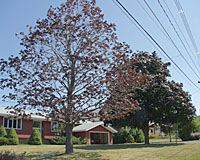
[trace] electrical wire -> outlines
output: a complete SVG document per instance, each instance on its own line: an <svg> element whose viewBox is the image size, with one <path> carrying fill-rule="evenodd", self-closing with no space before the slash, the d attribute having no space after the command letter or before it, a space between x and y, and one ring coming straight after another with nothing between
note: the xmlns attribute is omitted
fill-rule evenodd
<svg viewBox="0 0 200 160"><path fill-rule="evenodd" d="M168 58L177 68L189 81L190 83L198 89L200 90L200 89L187 75L175 62L159 44L148 32L134 17L121 3L117 0L111 0L116 4L115 1L120 5L117 5L119 7L123 9L126 13L126 15L130 16L133 21L132 22L138 26L156 45Z"/></svg>
<svg viewBox="0 0 200 160"><path fill-rule="evenodd" d="M187 53L194 65L199 74L200 74L200 72L196 64L192 58L187 48L179 34L171 20L163 6L160 1L161 0L158 0L158 2L163 11L169 22L175 32L178 37L180 41Z"/></svg>
<svg viewBox="0 0 200 160"><path fill-rule="evenodd" d="M156 15L155 13L146 1L147 0L144 0L145 3L149 9L152 13L153 15L156 19L162 28L169 38L171 42L177 50L183 59L190 68L199 79L200 79L200 77L193 68L181 52L180 50L171 37L163 25L159 19Z"/></svg>
<svg viewBox="0 0 200 160"><path fill-rule="evenodd" d="M199 50L197 46L191 30L188 22L182 7L180 2L178 1L180 0L174 0L176 6L179 12L182 19L184 25L189 37L194 48L196 53L199 53Z"/></svg>
<svg viewBox="0 0 200 160"><path fill-rule="evenodd" d="M166 0L163 0L165 5L166 5L167 8L169 12L175 23L178 28L178 29L185 41L191 53L193 53L194 58L195 57L194 53L191 48L188 42L181 29L181 28L175 18L171 10L168 5L165 1Z"/></svg>

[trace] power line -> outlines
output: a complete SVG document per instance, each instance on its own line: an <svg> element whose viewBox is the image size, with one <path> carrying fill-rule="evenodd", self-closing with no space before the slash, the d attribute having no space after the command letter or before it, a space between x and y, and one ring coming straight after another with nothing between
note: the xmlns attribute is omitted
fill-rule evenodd
<svg viewBox="0 0 200 160"><path fill-rule="evenodd" d="M194 58L195 56L188 42L181 29L181 28L175 18L172 12L169 7L165 1L166 0L163 0L170 14L173 19L179 30L187 45L190 50L191 53L193 53Z"/></svg>
<svg viewBox="0 0 200 160"><path fill-rule="evenodd" d="M162 28L169 38L171 42L177 50L181 56L190 68L199 79L200 79L200 77L193 68L181 52L180 50L175 43L165 28L161 22L152 9L146 1L147 0L144 0L145 3L149 9L152 13L153 15L156 19Z"/></svg>
<svg viewBox="0 0 200 160"><path fill-rule="evenodd" d="M194 48L196 53L200 52L199 51L199 50L194 39L193 35L188 22L182 7L180 2L178 1L180 0L174 0L176 6L179 12L182 19L184 25L189 37Z"/></svg>
<svg viewBox="0 0 200 160"><path fill-rule="evenodd" d="M172 22L166 11L163 6L160 2L160 0L158 0L158 2L163 11L169 22L175 32L178 37L180 41L187 53L194 65L196 69L199 73L200 75L200 72L197 66L196 65L196 64L192 58L187 48L186 47L186 46L183 41L175 27Z"/></svg>
<svg viewBox="0 0 200 160"><path fill-rule="evenodd" d="M137 23L135 24L139 26L139 27L156 45L170 60L178 69L190 82L192 84L198 89L200 90L200 88L188 77L185 73L173 60L166 52L158 43L148 32L134 17L121 3L117 0L116 1L119 5L116 6L120 6L120 8L121 8L130 16L133 21L131 22ZM111 0L115 3L116 5L115 0Z"/></svg>
<svg viewBox="0 0 200 160"><path fill-rule="evenodd" d="M134 19L131 19L123 9L113 0L113 2L117 5L115 6L119 6L118 7L125 15L134 25L142 34L158 51L160 49L147 37L149 36L146 36L144 32L139 28L141 27L137 27L139 26L135 24L133 20ZM165 56L165 58L166 58L166 57Z"/></svg>
<svg viewBox="0 0 200 160"><path fill-rule="evenodd" d="M137 2L139 5L144 11L153 22L165 36L168 40L169 39L167 35L166 34L156 22L150 15L145 8L144 8L139 0L137 0Z"/></svg>

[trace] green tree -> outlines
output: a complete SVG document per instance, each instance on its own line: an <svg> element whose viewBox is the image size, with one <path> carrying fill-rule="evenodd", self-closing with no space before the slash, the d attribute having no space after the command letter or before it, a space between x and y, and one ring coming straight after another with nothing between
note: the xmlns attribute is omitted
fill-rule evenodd
<svg viewBox="0 0 200 160"><path fill-rule="evenodd" d="M8 140L8 144L13 145L18 145L19 144L19 140L16 132L15 129L11 128L8 132L7 136Z"/></svg>
<svg viewBox="0 0 200 160"><path fill-rule="evenodd" d="M176 83L173 81L168 81L167 79L170 75L167 67L171 64L169 63L163 63L159 57L157 56L155 52L151 54L144 52L140 52L133 55L132 59L130 61L131 66L132 64L132 69L145 76L146 81L141 87L136 87L132 90L133 98L138 101L140 109L139 111L135 112L135 114L130 114L123 118L116 117L116 119L110 121L113 125L120 126L125 124L130 126L134 126L142 129L145 136L145 144L149 144L149 123L153 122L160 125L164 124L171 125L180 122L186 122L191 120L195 114L195 109L191 102L191 98L189 94L183 90L183 85ZM112 110L111 112L114 116L115 112L116 111ZM133 86L135 82L133 78L132 82Z"/></svg>
<svg viewBox="0 0 200 160"><path fill-rule="evenodd" d="M7 133L4 127L2 125L0 128L0 137L6 137L7 135Z"/></svg>
<svg viewBox="0 0 200 160"><path fill-rule="evenodd" d="M38 129L34 129L29 139L28 144L35 145L41 145L42 143L41 135L39 130Z"/></svg>

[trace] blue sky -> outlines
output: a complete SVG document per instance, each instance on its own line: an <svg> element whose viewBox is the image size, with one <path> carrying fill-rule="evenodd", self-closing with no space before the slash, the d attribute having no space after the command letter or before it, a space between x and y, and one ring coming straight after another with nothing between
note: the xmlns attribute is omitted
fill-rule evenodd
<svg viewBox="0 0 200 160"><path fill-rule="evenodd" d="M66 0L19 0L15 1L11 0L2 0L0 3L0 19L1 23L0 28L0 58L8 58L11 54L16 55L18 54L20 49L19 40L14 33L27 32L26 25L35 25L36 20L39 18L44 18L50 5L57 6ZM97 0L97 4L102 10L107 21L117 25L117 34L120 41L124 41L129 44L134 51L140 50L141 51L146 51L150 52L157 51L159 56L166 62L169 61L164 55L147 40L126 16L121 11L113 2L112 0ZM197 83L200 79L196 76L186 63L172 44L163 34L160 30L144 11L141 7L138 2L139 1L143 7L147 10L153 19L153 17L145 5L143 0L121 0L120 2L126 6L127 8L133 15L148 31L165 50L170 56L191 79L194 83L200 87L200 84ZM180 0L180 1L198 47L200 43L200 23L199 12L200 0L195 0L191 1L185 0ZM172 65L170 68L171 75L171 79L184 84L184 89L189 92L192 96L193 103L197 110L197 114L200 115L200 90L195 87ZM183 56L187 59L191 66L195 66L188 56L173 30L158 4L157 0L146 0L155 12L158 17L180 50ZM193 54L190 53L195 60L197 64L197 59L196 54L191 44L184 27L177 9L173 0L165 0L181 28L190 45L193 50ZM0 102L2 108L8 104L7 103ZM159 1L164 5L163 0ZM3 91L0 91L0 95L2 95ZM200 77L200 74L195 70Z"/></svg>

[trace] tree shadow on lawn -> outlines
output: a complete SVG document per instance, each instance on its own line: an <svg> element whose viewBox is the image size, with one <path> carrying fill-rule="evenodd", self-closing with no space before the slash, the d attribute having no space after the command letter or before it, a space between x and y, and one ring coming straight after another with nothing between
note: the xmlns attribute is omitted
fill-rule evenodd
<svg viewBox="0 0 200 160"><path fill-rule="evenodd" d="M46 159L51 160L58 160L56 159L63 160L70 160L74 159L75 160L79 160L81 157L81 159L94 160L100 160L100 156L101 157L97 152L74 152L73 154L69 155L67 155L63 153L58 152L54 152L42 154L42 152L36 152L33 154L28 154L26 157L29 159L34 159L41 160L43 159L48 160Z"/></svg>
<svg viewBox="0 0 200 160"><path fill-rule="evenodd" d="M136 148L159 148L166 147L177 146L184 145L183 143L179 143L177 144L174 143L170 144L151 144L147 145L143 144L122 144L106 145L107 144L103 145L98 145L82 146L75 146L74 148L78 149L87 150L106 150L121 149Z"/></svg>

